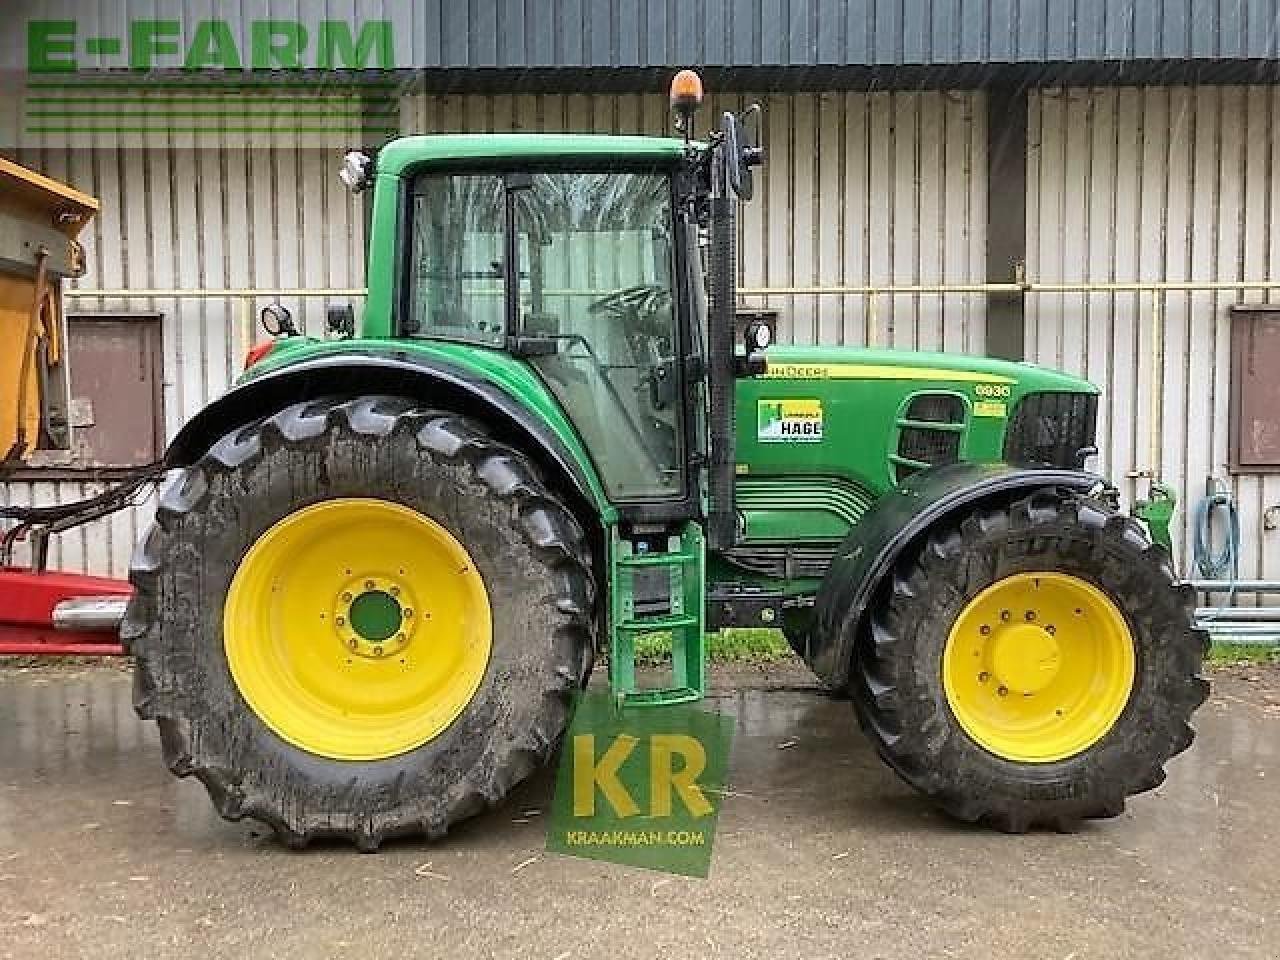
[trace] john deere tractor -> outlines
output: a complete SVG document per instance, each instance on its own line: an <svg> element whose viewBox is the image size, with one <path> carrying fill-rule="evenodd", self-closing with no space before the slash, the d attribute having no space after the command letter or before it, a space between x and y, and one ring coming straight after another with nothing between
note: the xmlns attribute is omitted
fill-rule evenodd
<svg viewBox="0 0 1280 960"><path fill-rule="evenodd" d="M701 140L688 136L701 88L685 74L672 90L684 137L565 135L411 136L345 160L348 186L372 189L367 301L358 337L351 312L334 311L324 339L299 335L282 309L263 311L273 340L254 350L240 383L185 425L166 456L175 476L136 555L123 639L136 657L136 709L157 722L169 768L201 779L223 817L263 820L289 845L339 836L368 851L397 834L436 835L493 805L550 757L598 654L607 653L609 690L622 711L694 700L704 695L704 632L732 626L777 627L822 681L850 698L860 727L895 772L955 816L1014 832L1120 814L1127 797L1160 784L1165 762L1192 742L1188 720L1208 691L1199 673L1205 642L1165 549L1118 509L1114 489L1082 467L1093 450L1098 391L1086 381L1025 364L933 353L773 345L768 319L735 312L735 213L762 158L751 117L725 113ZM634 670L637 637L667 633L673 648L670 684L653 689Z"/></svg>

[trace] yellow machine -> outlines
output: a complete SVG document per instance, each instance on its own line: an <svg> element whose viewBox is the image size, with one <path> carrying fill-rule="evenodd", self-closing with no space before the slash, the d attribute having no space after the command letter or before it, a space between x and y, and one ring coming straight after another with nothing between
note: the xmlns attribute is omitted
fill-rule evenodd
<svg viewBox="0 0 1280 960"><path fill-rule="evenodd" d="M83 252L76 238L99 208L97 199L0 157L0 467L13 467L42 446L65 446L66 396L61 280L81 276L85 268Z"/></svg>

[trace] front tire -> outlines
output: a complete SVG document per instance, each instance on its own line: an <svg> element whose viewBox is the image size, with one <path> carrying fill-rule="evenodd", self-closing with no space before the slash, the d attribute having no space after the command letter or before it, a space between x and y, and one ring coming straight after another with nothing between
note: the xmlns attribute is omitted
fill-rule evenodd
<svg viewBox="0 0 1280 960"><path fill-rule="evenodd" d="M390 396L299 403L230 433L168 487L130 572L135 591L121 633L135 657L135 706L141 718L157 720L166 761L174 774L200 778L222 817L262 820L292 847L319 837L339 837L372 851L387 837L410 834L442 835L452 824L494 805L548 758L567 721L571 695L583 685L591 664L594 589L583 530L522 454L492 439L477 422Z"/></svg>
<svg viewBox="0 0 1280 960"><path fill-rule="evenodd" d="M1014 503L979 510L929 534L922 546L897 566L855 649L851 687L857 718L882 758L904 779L962 821L985 821L1007 832L1022 832L1036 825L1070 830L1083 818L1113 817L1123 812L1126 798L1163 783L1165 762L1192 744L1191 715L1207 696L1208 686L1199 674L1208 639L1194 624L1194 595L1178 586L1167 552L1151 543L1140 526L1098 501L1067 492L1045 490Z"/></svg>

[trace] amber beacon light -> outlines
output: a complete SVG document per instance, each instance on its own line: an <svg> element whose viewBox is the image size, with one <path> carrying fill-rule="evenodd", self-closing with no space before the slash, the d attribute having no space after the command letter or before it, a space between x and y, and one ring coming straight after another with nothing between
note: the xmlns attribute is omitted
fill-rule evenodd
<svg viewBox="0 0 1280 960"><path fill-rule="evenodd" d="M689 69L684 69L676 73L671 82L669 98L671 107L675 114L675 127L688 139L692 137L692 117L704 98L702 79L696 71Z"/></svg>

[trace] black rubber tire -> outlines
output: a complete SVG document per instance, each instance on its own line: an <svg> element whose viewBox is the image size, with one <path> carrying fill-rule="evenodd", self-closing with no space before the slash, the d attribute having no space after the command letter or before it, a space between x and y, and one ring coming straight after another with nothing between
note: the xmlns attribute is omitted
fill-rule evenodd
<svg viewBox="0 0 1280 960"><path fill-rule="evenodd" d="M346 838L368 852L391 836L422 834L439 838L451 825L498 803L514 786L547 760L566 725L571 697L586 681L593 653L594 591L591 560L582 528L522 454L490 438L477 422L393 396L302 402L230 433L165 489L151 530L136 552L130 575L135 591L121 633L136 659L134 701L139 716L158 722L165 760L175 775L200 778L223 818L257 818L295 848L319 837ZM480 689L453 725L425 745L391 759L367 762L332 761L295 748L269 730L243 700L228 669L222 638L222 608L232 576L247 549L272 523L308 504L343 496L375 496L406 505L441 523L468 549L489 591L493 623L492 652Z"/></svg>
<svg viewBox="0 0 1280 960"><path fill-rule="evenodd" d="M805 654L805 640L813 628L814 616L812 606L795 608L784 608L780 628L789 646L796 656L803 658Z"/></svg>
<svg viewBox="0 0 1280 960"><path fill-rule="evenodd" d="M1092 499L1066 491L1042 490L1022 500L975 511L929 534L921 547L897 565L855 648L850 690L859 722L882 758L904 779L957 818L969 822L982 821L1007 832L1023 832L1036 825L1071 831L1085 818L1115 817L1124 811L1126 798L1163 783L1165 762L1192 744L1191 715L1209 693L1200 671L1209 640L1194 623L1194 593L1179 585L1167 551L1151 542L1137 522ZM951 712L943 686L941 664L950 628L965 605L990 584L1016 573L1055 570L1082 578L1105 591L1123 613L1135 640L1135 684L1120 718L1103 738L1082 753L1053 763L1017 763L995 756L970 739Z"/></svg>

